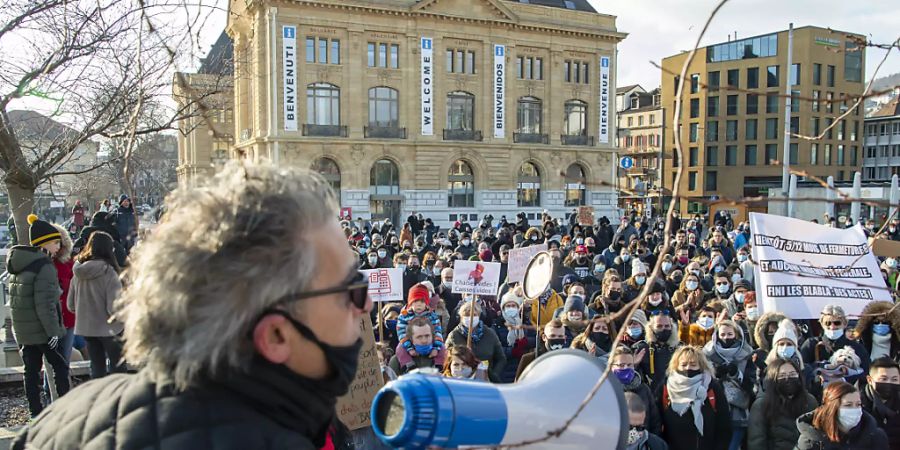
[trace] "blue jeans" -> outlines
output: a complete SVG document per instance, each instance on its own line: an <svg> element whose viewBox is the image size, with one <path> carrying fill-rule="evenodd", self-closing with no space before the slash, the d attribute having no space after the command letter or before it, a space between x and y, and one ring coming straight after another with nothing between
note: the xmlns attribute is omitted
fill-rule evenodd
<svg viewBox="0 0 900 450"><path fill-rule="evenodd" d="M731 441L729 445L729 450L740 450L743 442L743 439L746 433L747 429L746 427L733 427Z"/></svg>

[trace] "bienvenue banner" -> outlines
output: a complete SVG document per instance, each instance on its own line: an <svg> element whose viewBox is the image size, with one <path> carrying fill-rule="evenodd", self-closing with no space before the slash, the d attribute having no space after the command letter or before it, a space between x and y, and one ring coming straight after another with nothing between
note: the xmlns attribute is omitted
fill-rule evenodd
<svg viewBox="0 0 900 450"><path fill-rule="evenodd" d="M494 137L501 139L505 136L505 61L505 45L494 45L494 118Z"/></svg>
<svg viewBox="0 0 900 450"><path fill-rule="evenodd" d="M849 229L836 229L797 219L758 213L750 213L750 222L753 233L751 240L757 287L757 296L764 312L779 311L792 319L818 319L825 306L832 304L840 305L849 316L858 316L869 302L875 300L891 301L891 296L882 278L877 259L871 251L864 233L859 225Z"/></svg>
<svg viewBox="0 0 900 450"><path fill-rule="evenodd" d="M283 26L283 41L282 45L283 55L283 98L284 130L289 131L297 131L297 91L296 84L297 80L296 43L296 26Z"/></svg>
<svg viewBox="0 0 900 450"><path fill-rule="evenodd" d="M600 56L600 73L599 118L599 143L604 144L609 144L609 127L610 75L610 57Z"/></svg>
<svg viewBox="0 0 900 450"><path fill-rule="evenodd" d="M433 135L433 120L434 116L433 99L433 89L434 84L433 73L433 38L423 37L420 39L421 51L421 85L420 89L421 93L421 133L424 137Z"/></svg>

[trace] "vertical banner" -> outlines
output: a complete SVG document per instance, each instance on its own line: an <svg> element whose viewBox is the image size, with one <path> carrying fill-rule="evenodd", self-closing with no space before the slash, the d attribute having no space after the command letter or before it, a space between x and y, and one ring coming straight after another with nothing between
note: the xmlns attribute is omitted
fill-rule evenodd
<svg viewBox="0 0 900 450"><path fill-rule="evenodd" d="M296 57L296 26L283 26L283 41L282 45L283 55L283 88L284 130L289 131L297 131L297 93L296 84L297 80Z"/></svg>
<svg viewBox="0 0 900 450"><path fill-rule="evenodd" d="M494 117L494 137L500 139L505 138L505 49L505 45L494 45Z"/></svg>
<svg viewBox="0 0 900 450"><path fill-rule="evenodd" d="M847 229L832 228L797 219L758 213L749 213L752 232L752 257L756 267L757 297L765 312L778 311L793 319L818 319L822 310L829 304L840 305L848 316L858 316L869 302L875 300L892 301L891 295L885 284L876 258L868 244L866 237L860 225Z"/></svg>
<svg viewBox="0 0 900 450"><path fill-rule="evenodd" d="M600 75L599 118L599 144L609 144L609 124L610 78L609 71L610 57L600 56Z"/></svg>
<svg viewBox="0 0 900 450"><path fill-rule="evenodd" d="M433 99L433 42L432 38L422 37L421 42L421 111L422 114L421 131L422 136L429 136L433 135L433 120L434 116Z"/></svg>

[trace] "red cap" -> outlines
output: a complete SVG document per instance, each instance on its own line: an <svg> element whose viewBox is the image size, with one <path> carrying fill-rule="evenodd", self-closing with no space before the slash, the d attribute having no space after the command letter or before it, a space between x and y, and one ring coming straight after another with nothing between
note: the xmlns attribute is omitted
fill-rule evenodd
<svg viewBox="0 0 900 450"><path fill-rule="evenodd" d="M588 250L586 246L584 245L577 245L575 249L575 253L584 253L584 254L588 253Z"/></svg>
<svg viewBox="0 0 900 450"><path fill-rule="evenodd" d="M424 301L427 307L429 305L430 297L430 293L427 287L421 284L415 284L410 290L408 294L407 306L409 307L413 302L418 301Z"/></svg>

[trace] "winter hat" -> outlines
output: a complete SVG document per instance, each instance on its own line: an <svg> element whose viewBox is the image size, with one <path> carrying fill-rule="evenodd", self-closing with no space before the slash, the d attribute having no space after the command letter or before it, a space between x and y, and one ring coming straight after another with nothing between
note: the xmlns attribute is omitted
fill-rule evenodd
<svg viewBox="0 0 900 450"><path fill-rule="evenodd" d="M38 246L52 241L61 239L61 234L53 225L48 222L40 220L36 214L29 214L26 221L30 224L29 235L31 246Z"/></svg>
<svg viewBox="0 0 900 450"><path fill-rule="evenodd" d="M491 250L487 249L486 249L479 253L480 260L484 262L491 262L493 259L493 254Z"/></svg>
<svg viewBox="0 0 900 450"><path fill-rule="evenodd" d="M745 289L748 291L754 290L751 284L747 281L743 279L741 279L735 283L733 288L736 292L736 290L741 288Z"/></svg>
<svg viewBox="0 0 900 450"><path fill-rule="evenodd" d="M118 201L119 204L126 200L130 200L130 199L127 194L121 194Z"/></svg>
<svg viewBox="0 0 900 450"><path fill-rule="evenodd" d="M576 245L575 252L577 254L587 254L588 252L587 247L584 245L578 245L577 247Z"/></svg>
<svg viewBox="0 0 900 450"><path fill-rule="evenodd" d="M798 338L795 325L790 319L783 319L779 324L772 340L772 345L785 338L791 341L795 347L798 345Z"/></svg>
<svg viewBox="0 0 900 450"><path fill-rule="evenodd" d="M419 283L421 285L427 288L430 294L430 295L434 295L435 291L435 289L431 281L426 280Z"/></svg>
<svg viewBox="0 0 900 450"><path fill-rule="evenodd" d="M569 285L578 281L579 281L577 275L573 274L568 274L562 277L562 285L564 289L565 290L568 286Z"/></svg>
<svg viewBox="0 0 900 450"><path fill-rule="evenodd" d="M430 295L429 289L420 283L413 286L409 291L407 303L407 307L411 307L412 303L419 301L424 301L427 307L429 305Z"/></svg>
<svg viewBox="0 0 900 450"><path fill-rule="evenodd" d="M585 307L584 302L584 298L580 295L570 295L566 300L564 308L564 312L577 311L584 312Z"/></svg>
<svg viewBox="0 0 900 450"><path fill-rule="evenodd" d="M638 259L636 259L632 261L632 274L645 273L646 275L647 271L647 265Z"/></svg>
<svg viewBox="0 0 900 450"><path fill-rule="evenodd" d="M647 323L647 319L646 315L644 311L640 309L636 309L633 313L631 317L631 321L635 321L641 324L641 327L644 328Z"/></svg>
<svg viewBox="0 0 900 450"><path fill-rule="evenodd" d="M514 290L511 290L504 294L500 303L501 308L508 303L516 303L519 308L524 304L524 298L519 296L515 294Z"/></svg>

